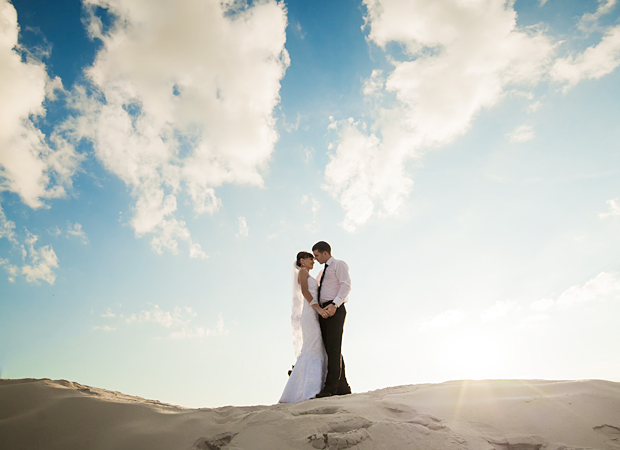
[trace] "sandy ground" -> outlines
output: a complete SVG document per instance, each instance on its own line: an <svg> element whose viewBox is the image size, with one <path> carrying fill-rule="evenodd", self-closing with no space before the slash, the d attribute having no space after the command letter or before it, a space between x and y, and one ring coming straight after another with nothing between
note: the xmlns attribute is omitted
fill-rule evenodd
<svg viewBox="0 0 620 450"><path fill-rule="evenodd" d="M587 449L620 450L620 383L605 381L538 381L512 380L490 381L456 381L439 384L399 386L362 394L311 400L297 404L206 409L189 409L60 380L1 380L0 385L0 450L78 450L101 449L125 450L308 449L379 449L560 450Z"/></svg>

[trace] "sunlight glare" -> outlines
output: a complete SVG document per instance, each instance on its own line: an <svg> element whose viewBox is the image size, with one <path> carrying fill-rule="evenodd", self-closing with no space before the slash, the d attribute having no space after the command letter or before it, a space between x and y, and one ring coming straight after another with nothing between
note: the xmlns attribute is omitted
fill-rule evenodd
<svg viewBox="0 0 620 450"><path fill-rule="evenodd" d="M441 364L450 371L452 379L485 379L496 377L502 370L505 363L505 345L502 338L492 333L471 330L457 335L452 335L445 341L440 353L441 357Z"/></svg>

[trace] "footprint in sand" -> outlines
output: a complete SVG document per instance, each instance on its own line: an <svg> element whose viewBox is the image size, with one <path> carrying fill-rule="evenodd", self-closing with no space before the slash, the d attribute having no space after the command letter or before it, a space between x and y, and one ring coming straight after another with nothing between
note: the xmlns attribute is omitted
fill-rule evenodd
<svg viewBox="0 0 620 450"><path fill-rule="evenodd" d="M606 424L602 425L593 427L595 431L605 436L605 440L610 449L620 449L620 427L619 427Z"/></svg>
<svg viewBox="0 0 620 450"><path fill-rule="evenodd" d="M433 431L441 430L447 427L441 423L441 420L427 414L420 414L415 410L405 405L383 402L382 409L385 416L389 421L398 422L409 423L423 426Z"/></svg>
<svg viewBox="0 0 620 450"><path fill-rule="evenodd" d="M342 411L342 408L334 406L326 406L328 407L323 407L302 411L293 411L290 413L294 416L305 415L328 415L335 414Z"/></svg>
<svg viewBox="0 0 620 450"><path fill-rule="evenodd" d="M363 448L360 444L371 441L370 435L366 429L358 429L343 433L326 433L313 435L308 438L313 447L319 449L334 449L339 450L354 447L361 450Z"/></svg>
<svg viewBox="0 0 620 450"><path fill-rule="evenodd" d="M370 435L366 429L374 424L365 418L356 416L341 418L342 419L327 424L330 430L328 433L319 433L309 436L308 438L313 447L319 449L346 449L354 446L358 449L363 449L360 444L365 441L370 442Z"/></svg>
<svg viewBox="0 0 620 450"><path fill-rule="evenodd" d="M219 450L229 444L236 434L236 433L222 433L217 435L210 438L202 437L196 440L193 445L192 450Z"/></svg>
<svg viewBox="0 0 620 450"><path fill-rule="evenodd" d="M548 442L537 436L511 436L499 440L491 439L487 440L494 450L539 450L547 447Z"/></svg>

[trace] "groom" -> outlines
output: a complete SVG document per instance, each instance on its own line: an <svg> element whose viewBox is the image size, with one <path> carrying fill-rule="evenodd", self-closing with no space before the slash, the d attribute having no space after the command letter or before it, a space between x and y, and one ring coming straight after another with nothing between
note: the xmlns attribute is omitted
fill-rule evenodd
<svg viewBox="0 0 620 450"><path fill-rule="evenodd" d="M343 261L332 258L330 245L323 241L319 241L312 248L315 258L320 264L325 264L324 268L319 275L318 300L319 305L327 310L329 317L325 318L319 317L321 332L328 359L327 375L324 387L316 396L316 398L350 394L351 390L346 379L344 362L341 352L343 330L346 314L345 304L351 288L351 282L348 265Z"/></svg>

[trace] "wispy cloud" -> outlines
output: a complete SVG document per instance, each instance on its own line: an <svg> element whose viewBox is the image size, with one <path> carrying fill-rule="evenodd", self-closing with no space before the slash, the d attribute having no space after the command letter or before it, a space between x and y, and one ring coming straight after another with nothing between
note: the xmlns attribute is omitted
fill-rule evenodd
<svg viewBox="0 0 620 450"><path fill-rule="evenodd" d="M45 281L51 285L55 283L56 276L53 270L58 267L58 259L52 247L49 245L37 248L34 245L37 241L39 237L26 230L27 236L25 240L25 251L22 247L26 260L31 264L24 264L20 270L28 282L37 283L40 281Z"/></svg>
<svg viewBox="0 0 620 450"><path fill-rule="evenodd" d="M317 215L320 208L320 202L310 194L306 194L302 196L301 205L305 208L309 207L310 213L311 213L312 221L308 221L304 227L310 231L315 231L318 225L317 222Z"/></svg>
<svg viewBox="0 0 620 450"><path fill-rule="evenodd" d="M176 306L173 310L169 311L163 310L159 305L155 304L139 312L127 315L114 312L109 308L100 316L108 321L112 321L113 325L98 325L93 328L108 331L113 331L125 327L130 326L134 327L141 324L152 324L167 330L169 339L187 339L204 338L218 336L223 336L228 334L228 330L225 324L222 314L218 314L218 320L215 326L211 328L196 324L198 315L191 307L185 306L184 307Z"/></svg>
<svg viewBox="0 0 620 450"><path fill-rule="evenodd" d="M304 161L307 163L311 161L315 152L315 149L312 147L304 147L302 148L304 155Z"/></svg>
<svg viewBox="0 0 620 450"><path fill-rule="evenodd" d="M26 236L22 242L15 231L15 223L7 219L1 206L0 207L0 238L6 238L12 245L14 252L18 252L22 255L19 263L8 258L4 258L0 257L0 264L8 274L8 280L13 283L19 275L25 276L26 281L32 283L37 283L40 281L45 281L51 285L55 283L56 276L53 270L59 267L58 258L51 245L36 247L34 246L40 237L25 229Z"/></svg>
<svg viewBox="0 0 620 450"><path fill-rule="evenodd" d="M569 307L588 302L596 301L615 300L620 298L620 274L603 272L596 277L590 280L582 286L573 286L561 294L556 301L556 305L562 307Z"/></svg>
<svg viewBox="0 0 620 450"><path fill-rule="evenodd" d="M15 223L7 219L1 205L0 206L0 239L5 238L15 247L20 246L15 232ZM0 266L3 266L8 275L8 279L10 282L14 282L19 273L19 268L8 259L0 257Z"/></svg>
<svg viewBox="0 0 620 450"><path fill-rule="evenodd" d="M11 282L15 282L16 277L19 275L19 267L13 265L9 259L0 258L0 266L3 266L8 275L7 279Z"/></svg>
<svg viewBox="0 0 620 450"><path fill-rule="evenodd" d="M54 227L47 230L50 235L54 237L57 237L61 235L62 234L62 230L57 226L54 226Z"/></svg>
<svg viewBox="0 0 620 450"><path fill-rule="evenodd" d="M295 32L295 33L299 38L303 40L306 36L306 34L303 30L301 25L299 22L295 22L297 23L292 24L292 28Z"/></svg>
<svg viewBox="0 0 620 450"><path fill-rule="evenodd" d="M578 26L581 30L586 32L590 32L594 30L598 27L598 22L601 17L611 12L617 4L617 0L599 0L597 10L593 13L587 13L582 16L579 22Z"/></svg>
<svg viewBox="0 0 620 450"><path fill-rule="evenodd" d="M112 318L116 317L116 315L109 307L106 312L102 314L101 313L101 317L108 318Z"/></svg>
<svg viewBox="0 0 620 450"><path fill-rule="evenodd" d="M619 216L620 216L620 198L616 198L618 199L611 199L606 202L608 204L609 208L608 212L599 214L599 217L603 219L608 217Z"/></svg>
<svg viewBox="0 0 620 450"><path fill-rule="evenodd" d="M535 312L523 320L526 322L534 322L547 320L551 318L554 311L560 309L572 309L596 302L613 301L620 299L620 273L602 272L598 275L583 285L575 285L569 288L556 298L545 298L532 302L529 307Z"/></svg>
<svg viewBox="0 0 620 450"><path fill-rule="evenodd" d="M295 122L291 123L286 122L286 117L284 114L282 115L283 123L285 130L289 133L291 133L298 130L301 120L301 115L298 111Z"/></svg>
<svg viewBox="0 0 620 450"><path fill-rule="evenodd" d="M238 237L244 238L248 237L249 233L249 228L247 224L246 218L242 216L241 215L238 219L238 231L236 235Z"/></svg>
<svg viewBox="0 0 620 450"><path fill-rule="evenodd" d="M69 224L67 228L67 237L74 237L78 238L85 244L89 242L89 241L83 229L81 224L76 222L75 224Z"/></svg>
<svg viewBox="0 0 620 450"><path fill-rule="evenodd" d="M575 56L571 55L557 60L553 66L551 72L551 76L554 81L564 84L564 89L565 92L582 80L593 79L597 79L612 72L620 65L620 25L608 29L600 42L593 46L589 47L583 52Z"/></svg>
<svg viewBox="0 0 620 450"><path fill-rule="evenodd" d="M18 245L18 243L15 231L15 222L8 220L0 203L0 239L5 238L9 240L13 245Z"/></svg>
<svg viewBox="0 0 620 450"><path fill-rule="evenodd" d="M125 320L127 324L138 323L155 323L168 328L175 326L182 326L188 324L191 320L191 318L196 316L196 314L191 307L175 307L174 311L171 312L162 310L158 305L153 305L152 309L144 310L137 314L132 314Z"/></svg>
<svg viewBox="0 0 620 450"><path fill-rule="evenodd" d="M290 61L284 47L287 21L284 3L273 0L255 2L240 9L240 2L202 0L145 2L140 0L85 0L89 34L102 43L94 63L86 72L89 86L76 89L71 102L78 115L64 125L76 140L86 139L92 142L95 154L107 170L116 175L130 188L135 201L134 215L130 223L138 237L151 236L151 246L158 254L166 250L179 253L179 242L188 245L190 258L203 258L207 255L193 239L185 221L177 216L178 197L182 195L191 198L195 214L214 213L222 206L215 189L225 183L263 185L261 171L266 166L278 138L273 111L279 100L280 82ZM104 30L97 14L98 8L108 9L115 17L114 25Z"/></svg>
<svg viewBox="0 0 620 450"><path fill-rule="evenodd" d="M537 100L528 105L527 110L528 113L534 113L542 106L542 102L539 100Z"/></svg>
<svg viewBox="0 0 620 450"><path fill-rule="evenodd" d="M228 330L225 325L221 313L218 318L218 322L214 328L196 327L191 328L185 327L178 331L172 332L169 336L170 339L187 339L202 338L218 336L223 336L228 334Z"/></svg>
<svg viewBox="0 0 620 450"><path fill-rule="evenodd" d="M526 142L534 139L535 135L532 127L528 125L521 125L511 132L506 135L511 143Z"/></svg>

